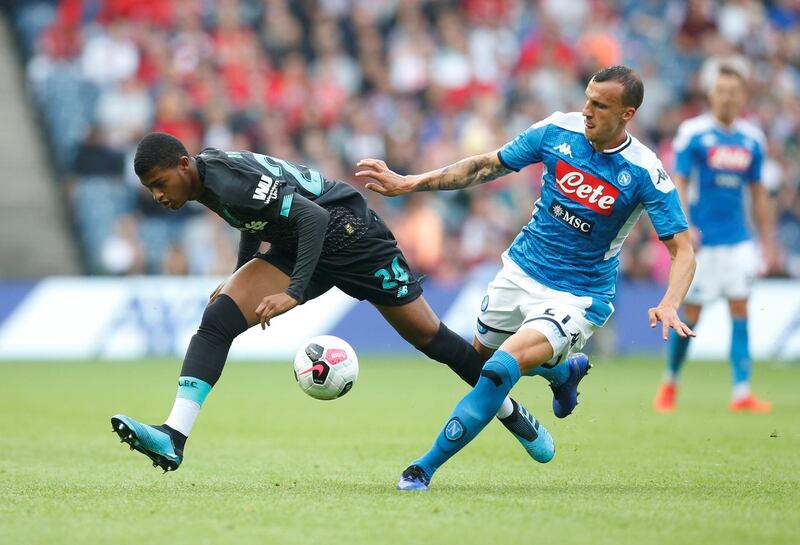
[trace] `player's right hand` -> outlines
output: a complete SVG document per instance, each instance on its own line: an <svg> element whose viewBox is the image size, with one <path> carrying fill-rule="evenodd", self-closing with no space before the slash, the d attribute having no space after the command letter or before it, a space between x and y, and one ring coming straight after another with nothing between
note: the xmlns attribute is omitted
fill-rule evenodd
<svg viewBox="0 0 800 545"><path fill-rule="evenodd" d="M384 161L375 159L363 159L358 162L356 166L362 169L355 173L355 177L363 177L370 178L374 181L366 183L365 188L386 196L394 196L414 191L414 180L409 176L402 176L390 170Z"/></svg>
<svg viewBox="0 0 800 545"><path fill-rule="evenodd" d="M213 292L210 297L209 300L209 304L213 302L219 294L225 285L226 281L222 281Z"/></svg>
<svg viewBox="0 0 800 545"><path fill-rule="evenodd" d="M662 323L662 340L668 341L668 330L673 328L680 337L696 337L696 333L686 324L680 319L676 307L659 303L659 307L652 307L648 309L648 318L650 327L654 329L659 321Z"/></svg>

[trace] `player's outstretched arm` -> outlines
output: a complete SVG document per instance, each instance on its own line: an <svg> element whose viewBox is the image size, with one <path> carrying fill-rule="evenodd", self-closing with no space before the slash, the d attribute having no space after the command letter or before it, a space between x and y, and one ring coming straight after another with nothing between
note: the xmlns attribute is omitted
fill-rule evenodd
<svg viewBox="0 0 800 545"><path fill-rule="evenodd" d="M648 310L649 325L654 328L660 320L662 324L662 338L667 341L669 328L673 328L680 337L695 336L695 334L679 317L678 310L691 284L696 267L691 238L687 230L674 235L671 239L664 241L670 253L672 259L666 293L657 307L653 307Z"/></svg>
<svg viewBox="0 0 800 545"><path fill-rule="evenodd" d="M362 159L356 165L361 169L354 174L358 177L368 178L372 180L366 184L366 188L386 196L393 196L416 191L454 190L488 182L513 171L503 165L498 158L497 151L469 157L448 166L422 174L412 175L400 175L390 170L384 161L373 159Z"/></svg>

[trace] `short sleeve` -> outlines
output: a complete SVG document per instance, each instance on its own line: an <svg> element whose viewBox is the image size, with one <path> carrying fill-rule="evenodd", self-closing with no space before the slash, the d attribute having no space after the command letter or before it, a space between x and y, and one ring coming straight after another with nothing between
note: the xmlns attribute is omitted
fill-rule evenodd
<svg viewBox="0 0 800 545"><path fill-rule="evenodd" d="M765 137L759 132L760 138L754 138L754 143L752 151L752 158L748 174L748 181L752 183L760 183L762 179L762 171L764 160L765 144Z"/></svg>
<svg viewBox="0 0 800 545"><path fill-rule="evenodd" d="M642 180L642 202L660 239L666 239L677 233L688 230L688 223L685 213L682 208L677 190L659 160L654 165L647 170L646 179Z"/></svg>
<svg viewBox="0 0 800 545"><path fill-rule="evenodd" d="M678 133L673 141L674 162L673 171L676 174L683 177L689 177L692 167L692 156L693 152L692 141L693 143L692 134L685 124L679 127Z"/></svg>
<svg viewBox="0 0 800 545"><path fill-rule="evenodd" d="M513 140L504 145L498 152L498 157L501 163L508 168L517 171L531 164L541 162L543 158L541 151L542 141L548 128L550 127L552 118L556 115L564 115L557 113L533 125L520 134Z"/></svg>

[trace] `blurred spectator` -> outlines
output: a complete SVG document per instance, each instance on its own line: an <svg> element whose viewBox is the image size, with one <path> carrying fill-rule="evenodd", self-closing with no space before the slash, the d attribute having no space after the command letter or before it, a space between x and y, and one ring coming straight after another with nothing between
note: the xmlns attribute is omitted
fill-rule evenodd
<svg viewBox="0 0 800 545"><path fill-rule="evenodd" d="M90 30L91 35L86 41L83 48L81 59L82 72L89 81L100 86L110 85L131 77L136 73L139 62L139 51L131 36L133 28L123 20L114 20L105 27L97 26Z"/></svg>
<svg viewBox="0 0 800 545"><path fill-rule="evenodd" d="M101 246L100 251L100 261L103 271L109 274L116 275L141 274L145 273L145 256L139 236L137 219L133 215L125 214L120 216L114 226L114 230Z"/></svg>
<svg viewBox="0 0 800 545"><path fill-rule="evenodd" d="M110 228L106 214L138 214L139 228L119 227L146 247L147 271L229 272L236 250L236 232L217 237L213 246L195 244L190 232L221 229L192 207L168 219L140 189L128 163L141 134L155 129L177 135L193 154L206 146L255 150L308 164L334 178L352 181L353 164L365 155L384 159L399 172L421 172L446 165L464 156L495 149L553 111L582 109L586 79L600 66L622 62L637 68L645 83L645 100L631 131L660 154L669 170L672 139L679 122L706 109L704 81L719 59L739 59L749 67L752 95L748 118L761 125L770 140L763 178L774 199L784 269L775 273L800 276L799 198L800 156L800 11L795 0L688 0L542 1L498 0L302 0L93 0L15 2L9 10L26 61L28 78L59 173L75 175L76 194L129 194L131 186L118 184L121 158L125 156L124 179L136 187L138 198L117 203L76 206L73 211L89 270L95 271L102 250L121 264L123 251L99 249ZM539 193L540 169L532 168L468 193L446 192L403 200L367 196L398 232L413 267L445 279L460 274L502 251L520 223L528 220ZM660 279L665 256L644 222L629 234L623 265L624 275Z"/></svg>
<svg viewBox="0 0 800 545"><path fill-rule="evenodd" d="M431 204L432 197L426 193L413 193L408 196L403 213L397 218L393 231L399 244L414 270L427 274L435 274L442 260L444 239L445 235L444 224L439 213Z"/></svg>

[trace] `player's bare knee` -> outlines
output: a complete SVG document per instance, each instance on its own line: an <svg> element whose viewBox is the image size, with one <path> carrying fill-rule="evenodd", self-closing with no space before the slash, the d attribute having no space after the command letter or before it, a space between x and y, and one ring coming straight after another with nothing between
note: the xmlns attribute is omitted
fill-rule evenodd
<svg viewBox="0 0 800 545"><path fill-rule="evenodd" d="M440 322L425 321L424 323L416 324L414 329L408 332L410 338L407 339L412 345L420 347L429 345L435 338L440 328Z"/></svg>
<svg viewBox="0 0 800 545"><path fill-rule="evenodd" d="M698 323L702 308L700 305L694 305L689 304L685 305L683 314L684 316L684 320L689 324L696 324Z"/></svg>
<svg viewBox="0 0 800 545"><path fill-rule="evenodd" d="M746 299L742 300L729 300L729 307L732 318L739 319L746 318L748 314L747 300Z"/></svg>
<svg viewBox="0 0 800 545"><path fill-rule="evenodd" d="M524 374L547 362L552 359L557 347L554 347L551 341L544 333L533 328L526 328L519 331L510 337L501 345L499 349L511 355L518 362L521 372Z"/></svg>

